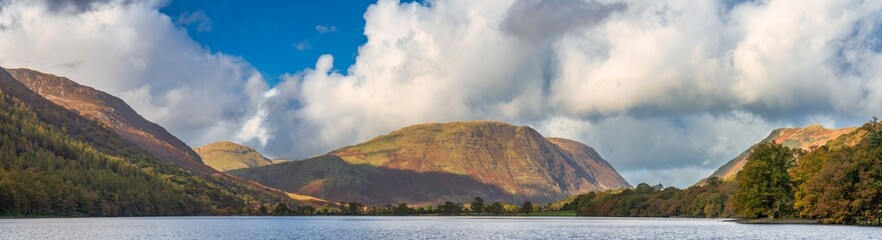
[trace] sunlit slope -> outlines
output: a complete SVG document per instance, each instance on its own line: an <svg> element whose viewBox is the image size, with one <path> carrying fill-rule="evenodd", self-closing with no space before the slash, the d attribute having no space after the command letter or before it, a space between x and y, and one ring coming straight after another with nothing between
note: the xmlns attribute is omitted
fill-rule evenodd
<svg viewBox="0 0 882 240"><path fill-rule="evenodd" d="M548 139L529 127L511 125L503 123L478 121L474 122L435 123L410 126L353 146L345 147L316 158L249 169L230 171L236 175L291 192L300 193L334 201L360 201L368 203L387 203L406 202L414 204L451 200L464 202L478 195L488 200L552 202L581 192L631 187L613 168L592 149L578 142L562 139Z"/></svg>
<svg viewBox="0 0 882 240"><path fill-rule="evenodd" d="M808 150L812 147L822 146L828 142L848 133L853 132L856 128L827 129L819 125L813 125L802 128L783 128L772 131L770 135L760 142L774 142L788 147ZM742 169L748 158L753 147L751 147L740 154L735 158L726 163L713 173L710 177L717 177L726 181L734 179L736 173Z"/></svg>
<svg viewBox="0 0 882 240"><path fill-rule="evenodd" d="M247 146L242 145L227 141L222 141L213 143L194 149L200 156L205 164L217 170L222 172L231 170L254 167L273 164L271 160L265 157L255 150Z"/></svg>

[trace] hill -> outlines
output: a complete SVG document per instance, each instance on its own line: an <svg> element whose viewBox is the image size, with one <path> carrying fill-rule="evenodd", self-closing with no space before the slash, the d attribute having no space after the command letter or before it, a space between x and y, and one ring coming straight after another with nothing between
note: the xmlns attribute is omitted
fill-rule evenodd
<svg viewBox="0 0 882 240"><path fill-rule="evenodd" d="M231 181L224 175L200 175L184 170L169 162L162 160L140 146L132 143L99 123L41 97L0 67L0 151L0 215L7 216L138 216L234 214L255 209L262 203L271 204L288 201L281 193L275 194Z"/></svg>
<svg viewBox="0 0 882 240"><path fill-rule="evenodd" d="M784 128L773 130L770 135L759 143L768 142L773 142L787 147L808 150L813 147L822 146L828 142L848 133L852 132L857 128L826 129L820 125L813 125L802 128ZM740 154L736 157L725 164L713 173L710 177L716 177L728 181L733 179L737 172L741 170L749 157L752 150L756 145L755 145ZM704 180L698 183L702 184Z"/></svg>
<svg viewBox="0 0 882 240"><path fill-rule="evenodd" d="M88 119L95 121L107 128L112 130L124 139L133 143L162 159L173 163L185 169L207 173L211 171L203 165L199 156L181 140L171 134L162 127L145 119L119 98L93 88L81 85L69 79L28 69L8 69L9 74L14 78L44 98L49 100Z"/></svg>
<svg viewBox="0 0 882 240"><path fill-rule="evenodd" d="M432 204L441 201L466 201L478 196L493 201L519 202L527 200L537 202L552 202L574 194L597 190L629 188L629 184L604 160L591 148L578 142L562 139L548 139L529 127L482 121L476 122L432 123L407 127L356 145L342 148L325 155L304 160L231 171L229 173L286 191L313 196L332 201L357 201L370 204L380 204L406 202L412 204Z"/></svg>
<svg viewBox="0 0 882 240"><path fill-rule="evenodd" d="M218 171L224 172L231 170L261 166L273 164L273 161L265 157L255 150L247 146L242 145L227 141L222 141L213 143L194 149L202 159L205 164Z"/></svg>
<svg viewBox="0 0 882 240"><path fill-rule="evenodd" d="M573 196L550 206L556 210L571 210L582 216L637 217L680 217L743 218L742 222L765 223L819 223L873 225L882 225L882 190L882 124L875 118L869 122L857 128L836 129L824 129L819 126L777 130L765 141L753 146L746 156L746 162L732 180L724 181L719 178L708 178L698 184L682 190L674 187L652 186L644 183L638 184L636 188L619 191L594 192ZM840 135L834 139L828 139L831 135Z"/></svg>

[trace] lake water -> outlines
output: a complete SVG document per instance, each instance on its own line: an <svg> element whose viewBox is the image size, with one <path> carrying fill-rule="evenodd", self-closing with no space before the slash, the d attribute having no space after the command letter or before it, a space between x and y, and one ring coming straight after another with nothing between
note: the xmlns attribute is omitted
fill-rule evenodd
<svg viewBox="0 0 882 240"><path fill-rule="evenodd" d="M148 218L86 218L64 219L0 219L0 239L230 239L882 239L882 228L846 226L808 225L746 225L710 219L622 218L527 217L152 217Z"/></svg>

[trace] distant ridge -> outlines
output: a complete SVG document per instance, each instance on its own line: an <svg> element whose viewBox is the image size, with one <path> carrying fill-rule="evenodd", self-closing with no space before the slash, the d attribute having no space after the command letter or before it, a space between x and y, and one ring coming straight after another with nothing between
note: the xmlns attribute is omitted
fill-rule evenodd
<svg viewBox="0 0 882 240"><path fill-rule="evenodd" d="M336 150L326 155L304 160L230 171L229 173L289 192L313 196L332 201L356 201L372 204L407 202L413 204L431 204L440 201L468 201L477 196L490 200L517 202L528 200L536 202L553 202L574 194L591 191L631 187L614 169L591 148L575 141L557 138L546 138L531 128L498 122L477 121L471 122L431 123L409 126L375 138L366 142Z"/></svg>

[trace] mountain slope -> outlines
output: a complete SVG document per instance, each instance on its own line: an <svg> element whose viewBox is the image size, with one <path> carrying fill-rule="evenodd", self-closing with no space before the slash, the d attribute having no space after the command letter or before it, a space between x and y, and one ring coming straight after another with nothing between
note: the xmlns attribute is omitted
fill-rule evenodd
<svg viewBox="0 0 882 240"><path fill-rule="evenodd" d="M124 139L102 125L41 97L0 68L0 150L0 215L25 216L133 216L222 214L235 213L246 208L256 208L256 204L285 201L282 195L255 190L244 185L228 181L226 177L202 176L192 174L156 157L151 153Z"/></svg>
<svg viewBox="0 0 882 240"><path fill-rule="evenodd" d="M843 135L808 153L801 156L797 159L797 163L789 171L791 177L790 182L794 187L793 192L793 207L799 211L801 217L820 220L826 223L872 225L882 225L882 126L876 118L855 130Z"/></svg>
<svg viewBox="0 0 882 240"><path fill-rule="evenodd" d="M592 170L588 174L594 177L598 184L598 185L608 189L615 189L624 187L621 183L627 183L625 179L619 175L611 165L596 152L596 150L582 143L568 139L558 138L546 138L551 142L570 154L577 160L582 160L581 164L586 164L581 168Z"/></svg>
<svg viewBox="0 0 882 240"><path fill-rule="evenodd" d="M252 148L227 141L222 141L213 143L194 149L202 159L204 163L218 171L224 172L231 170L254 167L273 164L271 160L265 157Z"/></svg>
<svg viewBox="0 0 882 240"><path fill-rule="evenodd" d="M792 148L799 148L807 150L814 146L822 146L828 142L848 133L852 132L857 128L828 129L818 125L813 125L802 128L783 128L774 130L769 136L760 142L774 142ZM727 181L734 179L736 173L742 169L748 158L754 146L748 149L716 170L710 177L717 177Z"/></svg>
<svg viewBox="0 0 882 240"><path fill-rule="evenodd" d="M465 201L477 196L493 201L500 200L514 202L528 200L536 202L552 202L571 195L590 191L631 187L592 149L577 142L561 139L549 140L531 128L495 122L456 122L443 124L435 123L410 126L357 145L342 148L320 157L254 168L230 171L235 175L287 191L314 196L334 201L358 201L371 204L406 202L411 204L434 203L447 200Z"/></svg>
<svg viewBox="0 0 882 240"><path fill-rule="evenodd" d="M143 118L122 100L114 96L77 83L69 79L28 69L9 69L8 72L16 79L33 91L56 104L97 122L112 130L123 138L145 149L164 160L171 162L186 169L202 172L210 172L208 168L204 166L198 155L182 141L168 132L162 127Z"/></svg>

